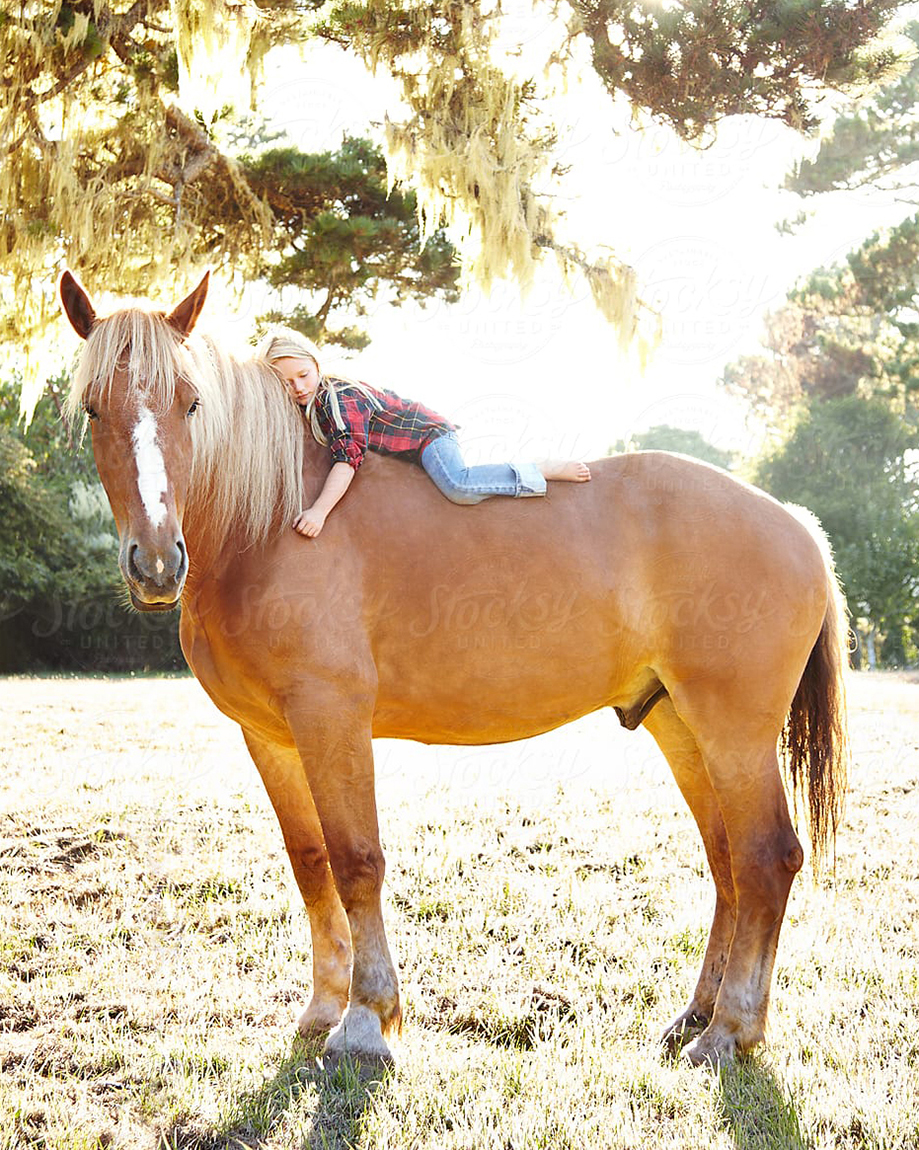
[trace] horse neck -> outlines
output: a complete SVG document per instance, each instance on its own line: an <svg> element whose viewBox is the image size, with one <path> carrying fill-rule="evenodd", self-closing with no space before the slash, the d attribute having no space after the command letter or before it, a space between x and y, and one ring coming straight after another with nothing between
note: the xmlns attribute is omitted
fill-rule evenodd
<svg viewBox="0 0 919 1150"><path fill-rule="evenodd" d="M183 533L189 559L189 569L183 598L190 595L195 596L226 569L245 547L244 532L238 528L228 530L214 522L214 518L208 515L206 504L193 502L187 507L183 525Z"/></svg>
<svg viewBox="0 0 919 1150"><path fill-rule="evenodd" d="M280 516L263 540L254 543L248 538L245 524L220 522L212 498L205 492L190 495L185 511L183 529L189 560L189 572L186 588L187 593L195 595L238 562L241 555L261 552L275 545L293 525L280 522ZM308 507L317 497L331 465L328 448L316 442L304 420L303 466L302 471L303 488L302 505Z"/></svg>

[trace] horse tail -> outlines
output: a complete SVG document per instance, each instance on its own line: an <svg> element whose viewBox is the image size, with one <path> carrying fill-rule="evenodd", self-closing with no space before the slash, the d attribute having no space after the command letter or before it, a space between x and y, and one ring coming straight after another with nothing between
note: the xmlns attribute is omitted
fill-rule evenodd
<svg viewBox="0 0 919 1150"><path fill-rule="evenodd" d="M848 666L849 638L848 611L834 568L828 542L819 527L816 539L824 555L827 584L827 606L821 630L811 652L789 711L781 741L781 747L791 782L796 807L799 797L807 799L807 818L815 867L818 871L831 843L835 848L835 835L843 817L846 792L849 751L844 673Z"/></svg>

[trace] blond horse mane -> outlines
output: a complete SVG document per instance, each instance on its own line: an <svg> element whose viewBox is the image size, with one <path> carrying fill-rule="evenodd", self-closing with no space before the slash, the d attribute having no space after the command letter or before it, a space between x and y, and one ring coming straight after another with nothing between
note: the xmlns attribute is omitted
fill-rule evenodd
<svg viewBox="0 0 919 1150"><path fill-rule="evenodd" d="M199 516L204 506L218 533L241 528L248 544L262 542L273 531L291 523L301 508L304 420L269 365L255 358L239 359L225 352L213 337L192 335L183 340L161 313L134 307L116 312L93 326L73 381L67 407L73 417L85 406L97 404L112 390L116 369L126 373L129 392L138 393L152 410L164 413L174 401L178 379L188 380L201 405L190 422L194 450L188 512Z"/></svg>

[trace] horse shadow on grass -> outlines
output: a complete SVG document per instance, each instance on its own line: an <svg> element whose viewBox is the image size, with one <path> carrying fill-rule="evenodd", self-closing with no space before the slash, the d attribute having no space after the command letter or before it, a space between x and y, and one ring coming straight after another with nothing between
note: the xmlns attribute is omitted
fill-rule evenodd
<svg viewBox="0 0 919 1150"><path fill-rule="evenodd" d="M800 1120L794 1105L774 1072L754 1057L737 1062L720 1070L716 1090L723 1125L732 1138L738 1150L810 1150L811 1144L802 1133Z"/></svg>
<svg viewBox="0 0 919 1150"><path fill-rule="evenodd" d="M346 1058L326 1067L317 1060L317 1046L297 1038L271 1078L238 1100L231 1117L219 1128L203 1129L197 1125L176 1126L162 1134L162 1145L177 1150L242 1150L263 1145L265 1139L290 1117L297 1124L298 1146L306 1150L350 1150L360 1142L363 1115L390 1072L390 1067L382 1063L358 1063Z"/></svg>

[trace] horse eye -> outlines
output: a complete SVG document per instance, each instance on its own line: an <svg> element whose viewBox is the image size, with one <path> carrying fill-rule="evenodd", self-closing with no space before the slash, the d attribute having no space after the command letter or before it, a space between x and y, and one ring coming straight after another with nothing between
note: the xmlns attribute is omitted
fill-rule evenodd
<svg viewBox="0 0 919 1150"><path fill-rule="evenodd" d="M193 416L200 407L200 399L195 399L191 404L188 409L187 413L187 417Z"/></svg>
<svg viewBox="0 0 919 1150"><path fill-rule="evenodd" d="M99 418L98 414L94 408L90 405L84 404L83 410L90 421L94 421Z"/></svg>

